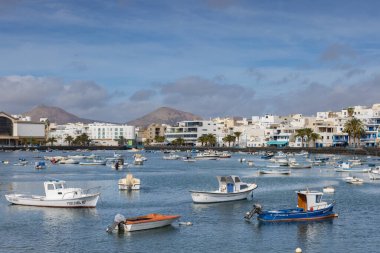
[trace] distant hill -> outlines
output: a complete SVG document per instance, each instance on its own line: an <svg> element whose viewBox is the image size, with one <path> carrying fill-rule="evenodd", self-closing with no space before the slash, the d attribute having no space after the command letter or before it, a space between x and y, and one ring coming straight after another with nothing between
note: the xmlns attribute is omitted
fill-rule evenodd
<svg viewBox="0 0 380 253"><path fill-rule="evenodd" d="M54 123L60 124L73 123L79 122L86 123L90 123L95 122L95 120L85 119L79 117L73 114L69 113L62 109L58 107L39 105L31 110L31 111L23 113L24 116L30 116L32 121L39 121L41 117L42 118L48 118L49 122Z"/></svg>
<svg viewBox="0 0 380 253"><path fill-rule="evenodd" d="M167 107L161 107L156 110L137 119L127 122L127 124L137 126L146 127L150 124L155 123L166 124L173 125L180 121L193 120L201 120L202 118L198 116L188 112L185 112L171 108Z"/></svg>

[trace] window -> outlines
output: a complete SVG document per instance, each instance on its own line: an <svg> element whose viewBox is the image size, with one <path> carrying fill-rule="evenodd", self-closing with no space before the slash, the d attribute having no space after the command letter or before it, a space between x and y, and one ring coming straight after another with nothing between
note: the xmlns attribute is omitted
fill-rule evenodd
<svg viewBox="0 0 380 253"><path fill-rule="evenodd" d="M316 203L320 203L321 201L322 195L316 195Z"/></svg>
<svg viewBox="0 0 380 253"><path fill-rule="evenodd" d="M54 190L54 185L52 184L48 184L48 188L47 186L48 190Z"/></svg>
<svg viewBox="0 0 380 253"><path fill-rule="evenodd" d="M63 185L61 184L56 184L56 189L63 189Z"/></svg>

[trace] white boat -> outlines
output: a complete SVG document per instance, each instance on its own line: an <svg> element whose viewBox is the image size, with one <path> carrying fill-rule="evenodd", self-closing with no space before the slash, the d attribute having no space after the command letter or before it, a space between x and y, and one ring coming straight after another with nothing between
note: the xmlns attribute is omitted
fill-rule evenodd
<svg viewBox="0 0 380 253"><path fill-rule="evenodd" d="M266 170L261 170L260 169L259 174L277 174L290 175L291 173L292 172L288 169L264 169Z"/></svg>
<svg viewBox="0 0 380 253"><path fill-rule="evenodd" d="M220 154L214 151L210 150L209 151L205 151L201 153L198 153L194 158L198 160L217 160L219 158Z"/></svg>
<svg viewBox="0 0 380 253"><path fill-rule="evenodd" d="M95 159L91 161L87 161L79 162L79 165L106 165L106 161L104 160L99 160Z"/></svg>
<svg viewBox="0 0 380 253"><path fill-rule="evenodd" d="M355 184L363 184L364 180L360 178L354 177L349 176L349 177L344 178L344 181L348 182L346 183Z"/></svg>
<svg viewBox="0 0 380 253"><path fill-rule="evenodd" d="M275 159L275 163L281 166L288 166L289 164L288 160L285 156L285 158L277 158Z"/></svg>
<svg viewBox="0 0 380 253"><path fill-rule="evenodd" d="M190 156L186 157L183 157L182 161L183 160L185 162L195 162L196 160Z"/></svg>
<svg viewBox="0 0 380 253"><path fill-rule="evenodd" d="M231 154L227 152L222 152L224 153L219 154L219 158L231 158Z"/></svg>
<svg viewBox="0 0 380 253"><path fill-rule="evenodd" d="M292 161L292 162L289 163L289 167L293 169L308 169L312 167L310 164L300 164L297 162Z"/></svg>
<svg viewBox="0 0 380 253"><path fill-rule="evenodd" d="M380 179L380 166L378 166L374 168L369 170L368 172L369 174L369 178L372 180L376 180Z"/></svg>
<svg viewBox="0 0 380 253"><path fill-rule="evenodd" d="M67 156L67 158L77 160L79 160L87 158L87 156L83 155L71 155Z"/></svg>
<svg viewBox="0 0 380 253"><path fill-rule="evenodd" d="M348 163L343 163L337 166L339 167L334 171L339 172L350 172L361 173L365 173L369 172L370 169L368 168L352 168L350 164Z"/></svg>
<svg viewBox="0 0 380 253"><path fill-rule="evenodd" d="M125 218L122 214L118 214L115 216L113 224L109 226L106 231L110 233L114 231L123 232L125 231L130 232L136 231L143 230L158 228L170 225L181 216L177 215L165 215L152 213L147 215L134 217Z"/></svg>
<svg viewBox="0 0 380 253"><path fill-rule="evenodd" d="M334 193L335 192L335 188L332 186L327 186L323 188L323 192L326 193Z"/></svg>
<svg viewBox="0 0 380 253"><path fill-rule="evenodd" d="M141 154L136 154L134 157L134 165L143 165L144 161Z"/></svg>
<svg viewBox="0 0 380 253"><path fill-rule="evenodd" d="M175 154L170 154L167 156L163 156L163 159L166 160L176 160L180 159L180 156Z"/></svg>
<svg viewBox="0 0 380 253"><path fill-rule="evenodd" d="M59 164L79 164L79 161L77 160L72 159L68 158L65 158L58 161Z"/></svg>
<svg viewBox="0 0 380 253"><path fill-rule="evenodd" d="M248 160L247 163L249 167L253 167L254 166L254 162L252 160Z"/></svg>
<svg viewBox="0 0 380 253"><path fill-rule="evenodd" d="M134 178L132 174L128 173L125 178L119 179L118 184L119 191L120 190L139 190L140 188L140 179Z"/></svg>
<svg viewBox="0 0 380 253"><path fill-rule="evenodd" d="M211 203L232 201L239 200L247 199L253 190L257 188L257 185L253 183L252 184L248 184L241 181L240 177L232 175L230 176L217 176L219 184L219 189L215 191L193 191L195 190L190 191L193 202L198 203Z"/></svg>
<svg viewBox="0 0 380 253"><path fill-rule="evenodd" d="M76 207L96 207L97 202L100 194L99 192L94 193L90 193L90 189L84 190L80 188L66 188L65 181L59 180L52 181L48 181L44 182L45 196L41 196L20 194L11 194L5 195L6 199L11 203L14 204L32 206L55 207L63 207L67 208ZM98 187L93 189L100 188Z"/></svg>

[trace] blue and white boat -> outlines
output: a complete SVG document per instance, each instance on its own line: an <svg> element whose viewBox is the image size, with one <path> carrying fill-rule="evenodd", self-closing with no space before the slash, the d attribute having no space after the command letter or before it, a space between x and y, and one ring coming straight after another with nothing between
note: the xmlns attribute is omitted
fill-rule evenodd
<svg viewBox="0 0 380 253"><path fill-rule="evenodd" d="M323 202L322 199L323 193L318 191L310 191L308 190L304 191L297 191L298 200L298 204L297 208L290 209L276 210L264 211L260 204L255 204L250 212L246 212L245 219L250 220L256 213L258 221L269 222L282 222L303 221L307 221L320 220L338 217L338 215L333 212L334 202L329 204L327 202Z"/></svg>

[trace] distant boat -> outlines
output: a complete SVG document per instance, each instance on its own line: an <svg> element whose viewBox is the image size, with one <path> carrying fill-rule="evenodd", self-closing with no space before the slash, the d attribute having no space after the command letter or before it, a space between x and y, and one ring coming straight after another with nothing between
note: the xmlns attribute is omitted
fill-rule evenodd
<svg viewBox="0 0 380 253"><path fill-rule="evenodd" d="M182 160L185 162L195 162L196 161L193 157L189 156L185 157L184 156Z"/></svg>
<svg viewBox="0 0 380 253"><path fill-rule="evenodd" d="M211 150L207 151L202 152L204 153L198 153L194 158L198 160L216 160L218 159L220 155L216 152Z"/></svg>
<svg viewBox="0 0 380 253"><path fill-rule="evenodd" d="M348 182L346 183L355 184L363 184L364 182L364 180L360 178L354 177L349 176L349 177L344 178L344 181Z"/></svg>
<svg viewBox="0 0 380 253"><path fill-rule="evenodd" d="M250 212L246 212L245 219L250 220L256 213L258 221L269 222L281 222L304 221L309 221L326 219L333 218L339 216L333 212L334 203L330 203L324 202L322 200L323 193L318 191L311 191L308 190L304 191L297 191L298 201L297 208L289 209L276 210L272 210L264 211L260 204L255 204Z"/></svg>
<svg viewBox="0 0 380 253"><path fill-rule="evenodd" d="M326 193L334 193L335 192L335 188L332 186L327 186L323 188L323 192Z"/></svg>
<svg viewBox="0 0 380 253"><path fill-rule="evenodd" d="M219 189L215 191L196 191L192 190L190 191L192 199L194 203L212 203L232 201L247 199L250 194L252 194L252 191L257 188L257 185L253 183L252 184L248 184L241 181L240 177L231 175L232 176L217 176L219 184Z"/></svg>
<svg viewBox="0 0 380 253"><path fill-rule="evenodd" d="M134 159L134 165L143 165L144 161L141 154L135 154Z"/></svg>
<svg viewBox="0 0 380 253"><path fill-rule="evenodd" d="M106 161L104 160L99 160L95 159L91 161L87 161L79 162L79 165L106 165Z"/></svg>
<svg viewBox="0 0 380 253"><path fill-rule="evenodd" d="M46 169L46 165L45 161L38 161L40 162L35 162L35 169Z"/></svg>
<svg viewBox="0 0 380 253"><path fill-rule="evenodd" d="M163 156L163 159L166 160L177 160L181 157L180 156L172 153L167 156Z"/></svg>
<svg viewBox="0 0 380 253"><path fill-rule="evenodd" d="M115 216L113 224L109 226L106 231L110 233L114 231L125 232L123 231L131 232L135 231L151 229L158 228L170 225L181 216L177 215L170 215L156 214L152 213L147 215L134 217L125 218L123 215L119 214Z"/></svg>
<svg viewBox="0 0 380 253"><path fill-rule="evenodd" d="M277 174L290 175L291 173L292 172L288 169L266 169L262 170L259 170L259 174Z"/></svg>
<svg viewBox="0 0 380 253"><path fill-rule="evenodd" d="M369 175L369 178L372 180L376 180L380 179L380 166L375 167L377 168L371 169L368 171Z"/></svg>
<svg viewBox="0 0 380 253"><path fill-rule="evenodd" d="M289 165L289 167L293 169L310 169L312 166L309 164L300 164L296 162L292 161L294 162L290 162Z"/></svg>
<svg viewBox="0 0 380 253"><path fill-rule="evenodd" d="M57 180L44 182L45 196L28 195L20 194L11 194L5 195L6 199L13 204L22 205L32 206L55 207L63 207L67 208L78 207L95 207L97 203L100 193L89 193L90 189L84 190L80 188L66 188L65 181Z"/></svg>

